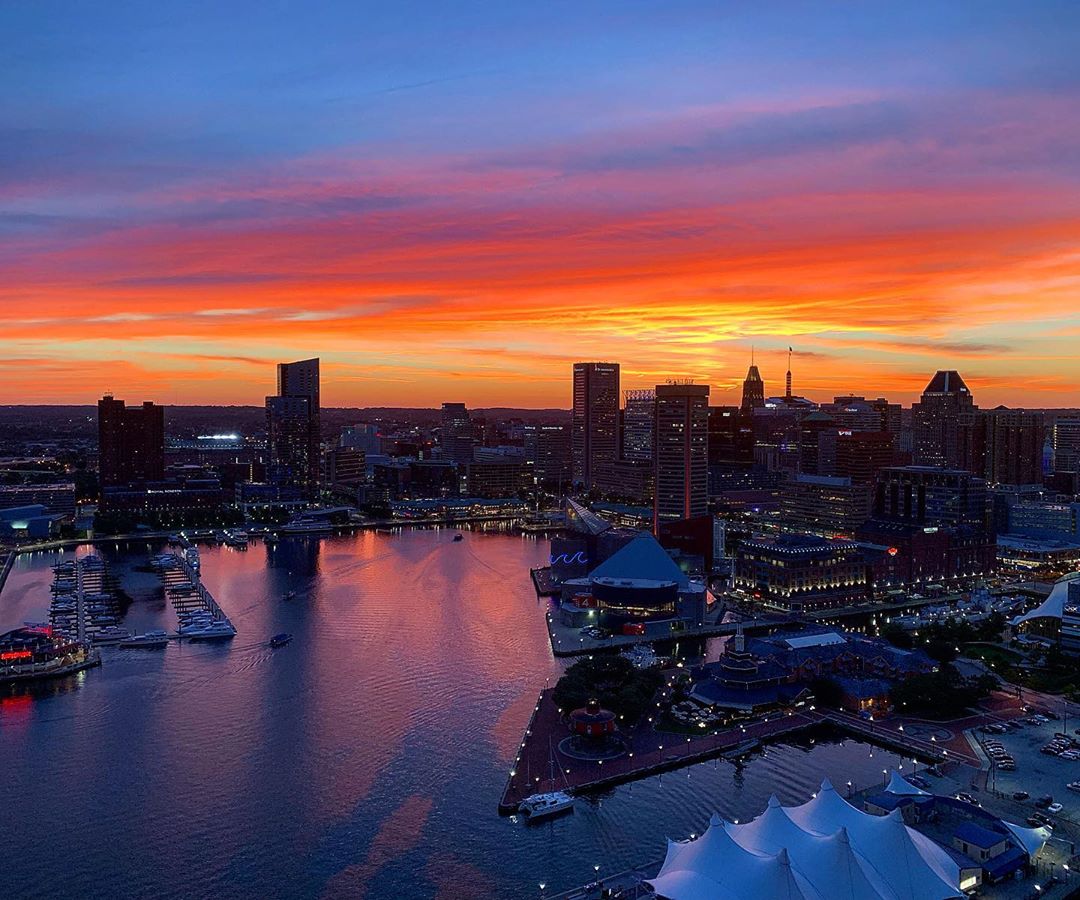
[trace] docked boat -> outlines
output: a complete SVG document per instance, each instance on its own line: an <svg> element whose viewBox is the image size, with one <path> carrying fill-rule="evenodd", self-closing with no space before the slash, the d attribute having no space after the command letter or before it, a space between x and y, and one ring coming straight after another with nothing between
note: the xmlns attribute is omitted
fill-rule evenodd
<svg viewBox="0 0 1080 900"><path fill-rule="evenodd" d="M160 649L168 646L169 638L166 632L161 630L153 630L141 635L134 635L125 640L120 641L118 646L123 649Z"/></svg>
<svg viewBox="0 0 1080 900"><path fill-rule="evenodd" d="M237 530L226 530L224 533L224 543L228 546L235 549L247 549L249 541L248 533Z"/></svg>
<svg viewBox="0 0 1080 900"><path fill-rule="evenodd" d="M535 821L573 810L574 806L574 798L563 790L543 793L533 794L519 803L519 811L529 821Z"/></svg>
<svg viewBox="0 0 1080 900"><path fill-rule="evenodd" d="M287 633L279 633L272 637L269 642L269 647L276 648L282 647L291 642L292 638L291 634Z"/></svg>
<svg viewBox="0 0 1080 900"><path fill-rule="evenodd" d="M305 535L328 534L332 533L333 528L327 521L310 519L295 519L280 527L279 531L283 534L294 535Z"/></svg>
<svg viewBox="0 0 1080 900"><path fill-rule="evenodd" d="M236 630L228 620L215 620L207 624L197 624L182 631L182 636L193 641L199 640L203 641L232 639L236 634Z"/></svg>
<svg viewBox="0 0 1080 900"><path fill-rule="evenodd" d="M132 637L131 632L121 627L114 625L108 625L97 631L92 637L93 644L116 644Z"/></svg>

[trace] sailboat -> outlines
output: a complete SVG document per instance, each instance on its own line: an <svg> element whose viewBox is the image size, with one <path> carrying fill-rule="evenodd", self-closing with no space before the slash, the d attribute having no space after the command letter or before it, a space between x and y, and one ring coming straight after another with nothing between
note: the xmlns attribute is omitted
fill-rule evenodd
<svg viewBox="0 0 1080 900"><path fill-rule="evenodd" d="M569 792L569 785L565 785L567 790L555 790L555 769L556 765L553 747L549 738L550 785L552 789L547 792L533 794L521 801L518 809L528 822L536 821L568 811L574 811L574 798ZM560 766L559 771L565 784L565 776Z"/></svg>

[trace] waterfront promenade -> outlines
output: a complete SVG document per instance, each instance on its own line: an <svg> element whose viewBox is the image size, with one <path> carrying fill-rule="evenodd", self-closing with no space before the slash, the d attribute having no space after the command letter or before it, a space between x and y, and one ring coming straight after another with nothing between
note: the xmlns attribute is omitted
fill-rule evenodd
<svg viewBox="0 0 1080 900"><path fill-rule="evenodd" d="M552 698L552 689L545 689L540 695L521 743L499 807L501 813L514 813L521 800L535 792L556 789L582 793L599 790L708 759L800 731L819 723L821 718L808 711L779 713L731 730L698 736L692 736L656 731L644 724L623 734L628 743L627 753L615 759L595 761L571 757L559 751L558 744L570 734ZM552 754L555 762L555 778L552 782Z"/></svg>
<svg viewBox="0 0 1080 900"><path fill-rule="evenodd" d="M965 736L967 731L980 725L1022 715L1021 707L1002 694L995 695L982 710L946 723L899 715L875 722L837 710L819 710L813 707L778 712L730 729L698 736L654 730L647 721L624 733L628 751L621 757L599 761L571 757L559 751L559 743L570 734L552 698L552 689L545 689L539 696L522 739L499 806L503 814L515 812L520 801L534 792L561 789L576 793L588 793L724 755L740 755L762 744L817 726L829 726L876 745L925 762L966 766L978 772L982 763Z"/></svg>

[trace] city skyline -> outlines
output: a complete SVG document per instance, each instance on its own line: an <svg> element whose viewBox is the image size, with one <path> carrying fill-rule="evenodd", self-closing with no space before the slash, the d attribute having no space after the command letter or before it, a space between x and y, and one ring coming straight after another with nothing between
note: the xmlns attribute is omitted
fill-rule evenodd
<svg viewBox="0 0 1080 900"><path fill-rule="evenodd" d="M735 402L753 348L769 394L781 394L787 346L795 346L795 390L822 400L855 387L910 404L936 369L958 369L987 405L1071 406L1076 402L1080 313L1075 276L1080 190L1069 148L1079 139L1074 6L997 4L970 11L912 3L899 10L720 9L690 2L592 15L568 5L444 10L418 2L410 15L334 5L305 17L252 4L183 18L157 8L76 10L45 23L46 10L23 5L0 12L1 33L20 36L14 60L0 160L0 365L24 402L94 402L102 390L171 403L258 403L269 366L279 359L322 357L326 406L436 406L449 396L473 406L567 407L566 369L580 359L618 359L625 389L649 388L674 376L712 385L715 402ZM229 37L240 28L254 40L239 50Z"/></svg>

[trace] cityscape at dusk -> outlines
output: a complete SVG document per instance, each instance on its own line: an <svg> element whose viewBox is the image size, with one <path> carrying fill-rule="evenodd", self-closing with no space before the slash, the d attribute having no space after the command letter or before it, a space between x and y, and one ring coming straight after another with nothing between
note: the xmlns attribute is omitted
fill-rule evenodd
<svg viewBox="0 0 1080 900"><path fill-rule="evenodd" d="M0 873L6 897L183 900L1080 900L1080 104L1080 6L1059 0L935 3L551 3L45 2L0 7L0 570Z"/></svg>

